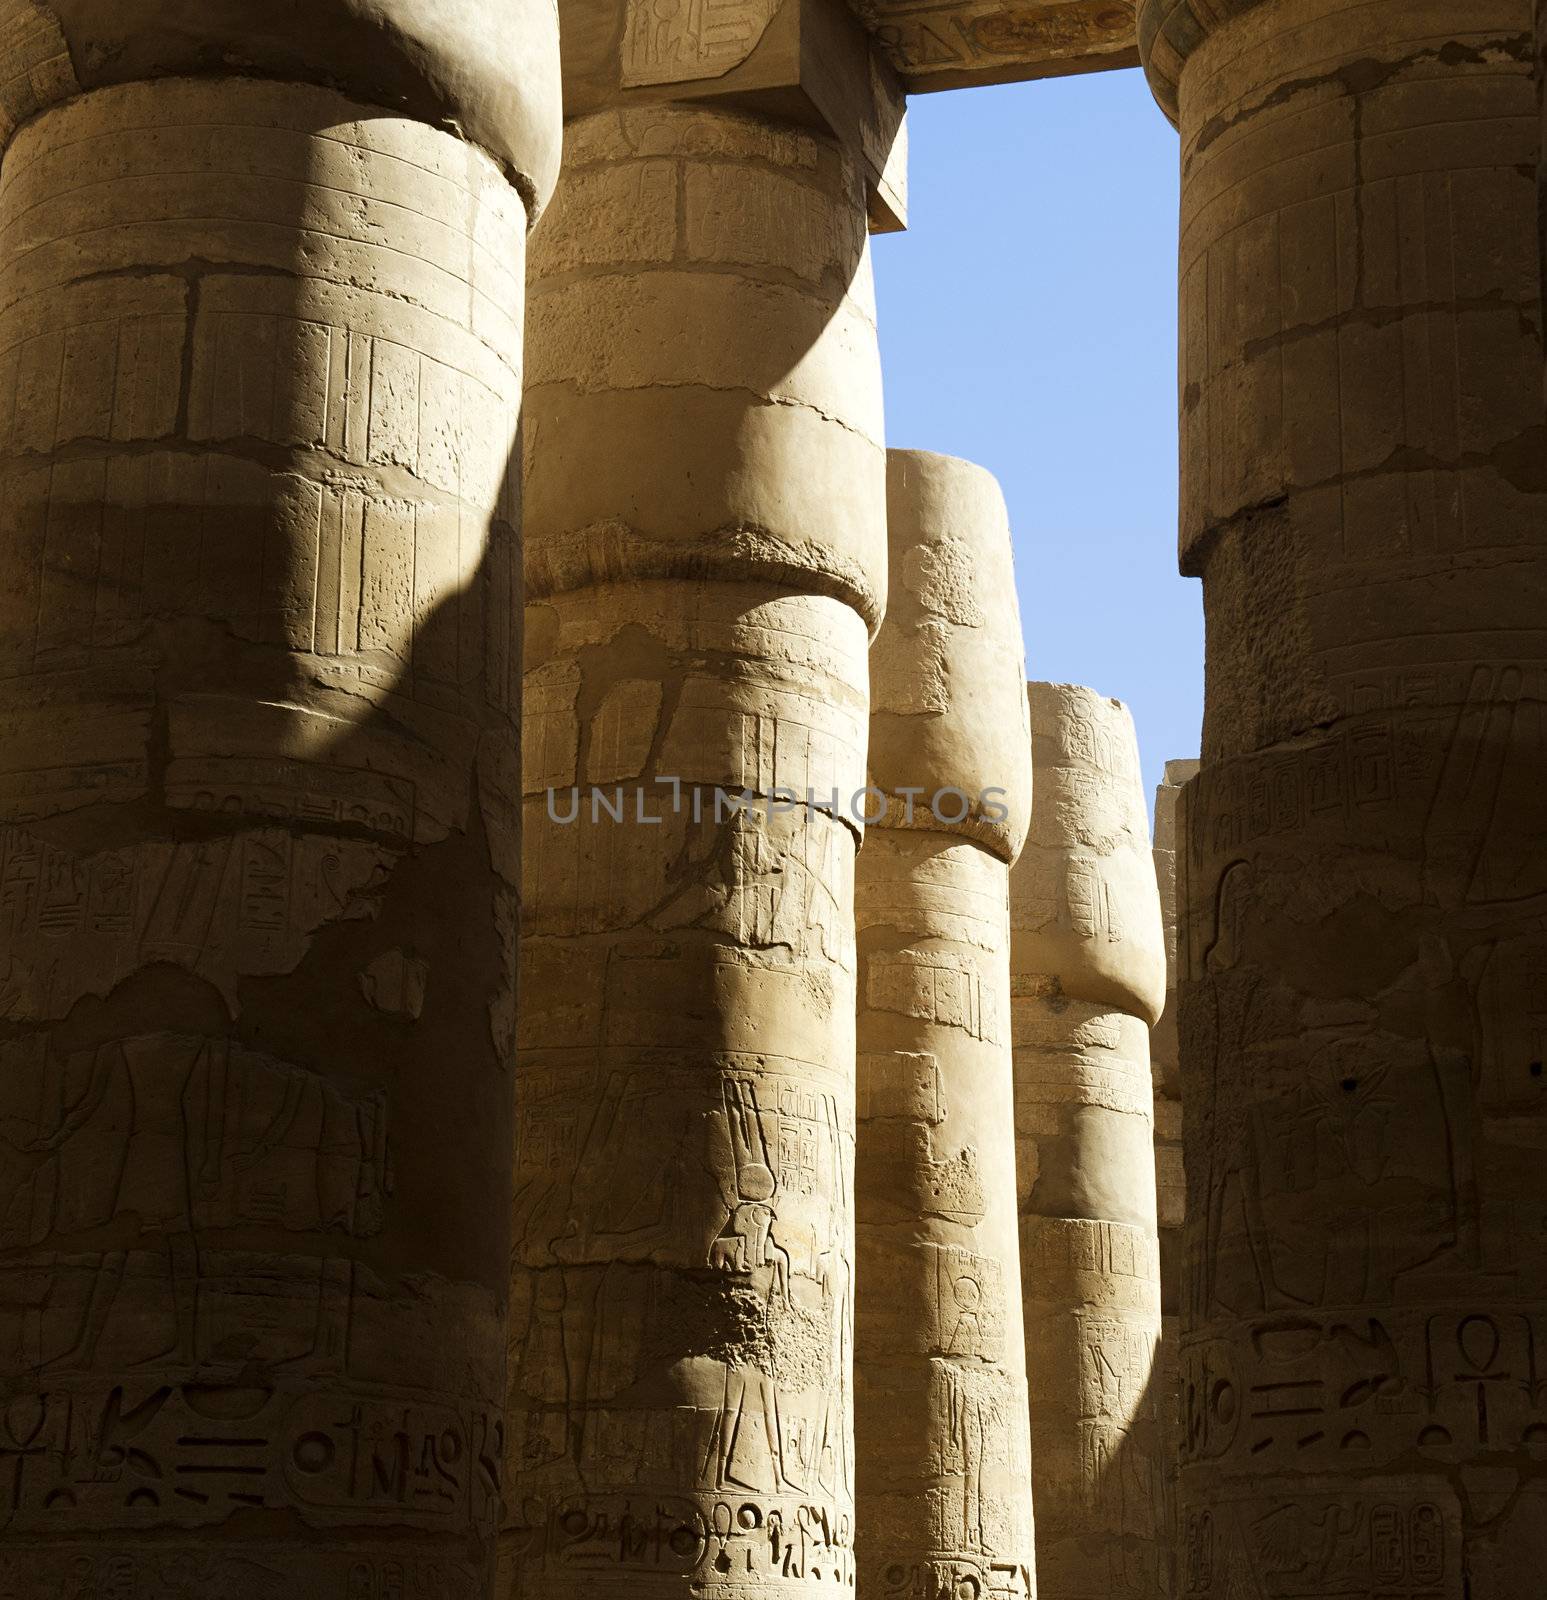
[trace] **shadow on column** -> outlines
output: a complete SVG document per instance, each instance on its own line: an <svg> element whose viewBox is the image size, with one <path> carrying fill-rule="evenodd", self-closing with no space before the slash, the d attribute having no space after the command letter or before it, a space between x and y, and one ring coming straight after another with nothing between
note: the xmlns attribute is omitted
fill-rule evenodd
<svg viewBox="0 0 1547 1600"><path fill-rule="evenodd" d="M502 1453L518 862L518 453L524 206L490 161L444 134L293 85L183 80L95 92L49 111L18 136L5 160L0 325L6 593L0 600L0 703L6 759L0 877L0 1590L19 1596L96 1591L247 1597L490 1592Z"/></svg>

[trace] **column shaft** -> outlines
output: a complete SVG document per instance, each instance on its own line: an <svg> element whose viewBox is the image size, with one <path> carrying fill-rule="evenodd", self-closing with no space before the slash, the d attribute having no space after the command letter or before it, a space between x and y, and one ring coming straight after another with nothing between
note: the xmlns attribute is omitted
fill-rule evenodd
<svg viewBox="0 0 1547 1600"><path fill-rule="evenodd" d="M1547 487L1535 185L1539 133L1528 0L1271 0L1196 28L1182 69L1183 569L1204 579L1209 682L1201 777L1189 788L1180 1018L1188 1168L1184 1498L1190 1591L1223 1596L1247 1581L1284 1596L1370 1591L1495 1600L1528 1594L1547 1553L1547 1397L1536 1378L1547 1333L1547 1093L1541 1015L1547 956L1547 670Z"/></svg>
<svg viewBox="0 0 1547 1600"><path fill-rule="evenodd" d="M872 655L871 781L888 800L859 857L855 900L860 957L856 1427L861 1600L935 1600L942 1595L1027 1600L1033 1592L1033 1520L1016 1207L1014 1117L1009 1030L1008 865L1021 847L1030 801L1030 743L1023 692L1024 658L1004 499L987 472L950 458L894 450L889 456L891 585L887 619Z"/></svg>
<svg viewBox="0 0 1547 1600"><path fill-rule="evenodd" d="M179 77L92 90L40 111L9 144L0 176L0 478L6 582L0 588L0 927L0 1372L6 1476L0 1590L19 1597L71 1593L332 1596L491 1592L500 1495L519 814L512 635L520 585L508 468L520 411L525 204L492 158L446 132L303 84Z"/></svg>
<svg viewBox="0 0 1547 1600"><path fill-rule="evenodd" d="M795 1595L852 1584L853 873L857 823L774 795L848 797L864 784L867 629L879 616L884 560L884 471L863 181L834 143L789 126L724 112L664 108L589 116L570 124L566 176L535 251L528 473L527 882L511 1374L511 1506L506 1579L516 1595Z"/></svg>
<svg viewBox="0 0 1547 1600"><path fill-rule="evenodd" d="M1027 1361L1032 1387L1032 1452L1040 1593L1068 1600L1164 1594L1168 1565L1155 1356L1161 1328L1150 1030L1165 994L1162 932L1133 722L1125 706L1068 685L1029 684L1036 798L1028 844L1012 876L1012 1027Z"/></svg>
<svg viewBox="0 0 1547 1600"><path fill-rule="evenodd" d="M1165 941L1167 985L1164 1010L1150 1035L1155 1127L1155 1153L1162 1326L1155 1381L1161 1442L1163 1501L1163 1536L1174 1593L1177 1555L1177 1497L1181 1442L1180 1370L1179 1353L1182 1291L1183 1225L1185 1217L1184 1108L1181 1095L1177 992L1178 885L1177 847L1184 816L1183 788L1200 768L1196 760L1167 761L1163 781L1155 790L1153 850Z"/></svg>

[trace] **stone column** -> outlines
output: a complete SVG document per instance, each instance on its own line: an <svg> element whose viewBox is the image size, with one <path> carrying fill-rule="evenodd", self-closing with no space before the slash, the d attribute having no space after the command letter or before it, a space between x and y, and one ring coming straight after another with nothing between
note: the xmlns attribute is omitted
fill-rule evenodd
<svg viewBox="0 0 1547 1600"><path fill-rule="evenodd" d="M1180 997L1188 1179L1184 1361L1187 1449L1181 1485L1192 1593L1399 1593L1490 1600L1527 1594L1547 1557L1547 1219L1546 959L1547 489L1535 187L1538 136L1529 0L1210 0L1147 0L1141 24L1153 82L1182 127L1183 570L1204 579L1209 671L1201 775L1189 789Z"/></svg>
<svg viewBox="0 0 1547 1600"><path fill-rule="evenodd" d="M1183 807L1183 786L1200 771L1197 760L1169 760L1155 795L1153 856L1159 890L1166 962L1165 1007L1151 1034L1162 1332L1157 1356L1155 1388L1161 1433L1164 1540L1173 1581L1176 1561L1176 1500L1181 1440L1179 1348L1185 1183L1176 988L1178 898L1176 852Z"/></svg>
<svg viewBox="0 0 1547 1600"><path fill-rule="evenodd" d="M488 1596L494 1579L506 1332L518 807L513 640L520 582L509 468L521 397L523 241L558 158L558 63L552 14L515 5L490 32L471 12L403 4L9 4L0 6L0 518L0 809L0 1453L6 1464L0 1590L9 1595Z"/></svg>
<svg viewBox="0 0 1547 1600"><path fill-rule="evenodd" d="M1534 0L1534 36L1535 56L1533 68L1539 123L1539 136L1537 148L1537 207L1538 257L1542 283L1547 285L1547 0ZM1547 394L1547 367L1544 367L1544 394Z"/></svg>
<svg viewBox="0 0 1547 1600"><path fill-rule="evenodd" d="M844 146L822 131L724 109L669 104L592 113L569 123L565 177L534 251L527 483L526 906L510 1411L512 1486L506 1580L515 1596L809 1595L852 1585L853 1500L854 860L860 827L848 806L865 781L869 640L885 598L885 470L864 177Z"/></svg>
<svg viewBox="0 0 1547 1600"><path fill-rule="evenodd" d="M1031 1383L1033 1487L1037 1506L1037 1571L1043 1600L1105 1600L1163 1595L1166 1570L1159 1403L1151 1377L1160 1327L1153 1108L1148 1032L1164 1004L1165 962L1158 898L1133 721L1124 705L1074 685L1029 684L1036 800L1028 843L1011 877L1012 1026L1027 1367Z"/></svg>
<svg viewBox="0 0 1547 1600"><path fill-rule="evenodd" d="M888 456L890 583L887 618L871 655L870 781L877 792L857 874L859 1107L857 1181L856 1429L861 1600L937 1600L937 1596L1029 1597L1033 1592L1033 1523L1016 1193L1009 993L1008 868L1024 841L1031 798L1031 748L1024 693L1024 655L1007 514L997 482L979 467L949 457L895 450Z"/></svg>

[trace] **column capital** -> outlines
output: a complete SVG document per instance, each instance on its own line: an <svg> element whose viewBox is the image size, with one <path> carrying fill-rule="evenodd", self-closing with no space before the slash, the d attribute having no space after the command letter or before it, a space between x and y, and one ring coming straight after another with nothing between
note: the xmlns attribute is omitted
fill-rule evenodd
<svg viewBox="0 0 1547 1600"><path fill-rule="evenodd" d="M499 162L536 215L551 192L557 171L561 140L557 20L552 0L0 0L0 145L31 116L81 91L161 77L245 76L315 84L400 115L452 130Z"/></svg>
<svg viewBox="0 0 1547 1600"><path fill-rule="evenodd" d="M1027 843L1011 877L1012 969L1019 978L1055 977L1065 997L1123 1011L1152 1026L1163 1010L1166 984L1164 937L1135 725L1128 707L1085 686L1036 682L1027 684L1036 800Z"/></svg>
<svg viewBox="0 0 1547 1600"><path fill-rule="evenodd" d="M573 0L559 0L563 44L564 106L568 119L604 110L673 102L698 104L802 123L831 134L855 159L866 175L872 232L899 231L907 226L905 86L886 55L845 0Z"/></svg>
<svg viewBox="0 0 1547 1600"><path fill-rule="evenodd" d="M984 468L958 458L915 450L888 451L889 592L886 619L871 652L870 782L890 797L884 826L957 834L973 840L1009 865L1020 854L1030 821L1032 787L1030 726L1023 685L1025 659L1007 508L999 484Z"/></svg>
<svg viewBox="0 0 1547 1600"><path fill-rule="evenodd" d="M1177 122L1180 78L1186 61L1216 27L1261 4L1265 0L1138 0L1138 42L1140 58L1154 97L1170 120Z"/></svg>

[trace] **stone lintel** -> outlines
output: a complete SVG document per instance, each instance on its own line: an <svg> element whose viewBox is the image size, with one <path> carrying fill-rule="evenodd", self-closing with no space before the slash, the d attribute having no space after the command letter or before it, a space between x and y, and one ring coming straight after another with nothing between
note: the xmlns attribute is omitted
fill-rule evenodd
<svg viewBox="0 0 1547 1600"><path fill-rule="evenodd" d="M1016 82L1134 66L1140 63L1133 0L852 0L910 94Z"/></svg>

